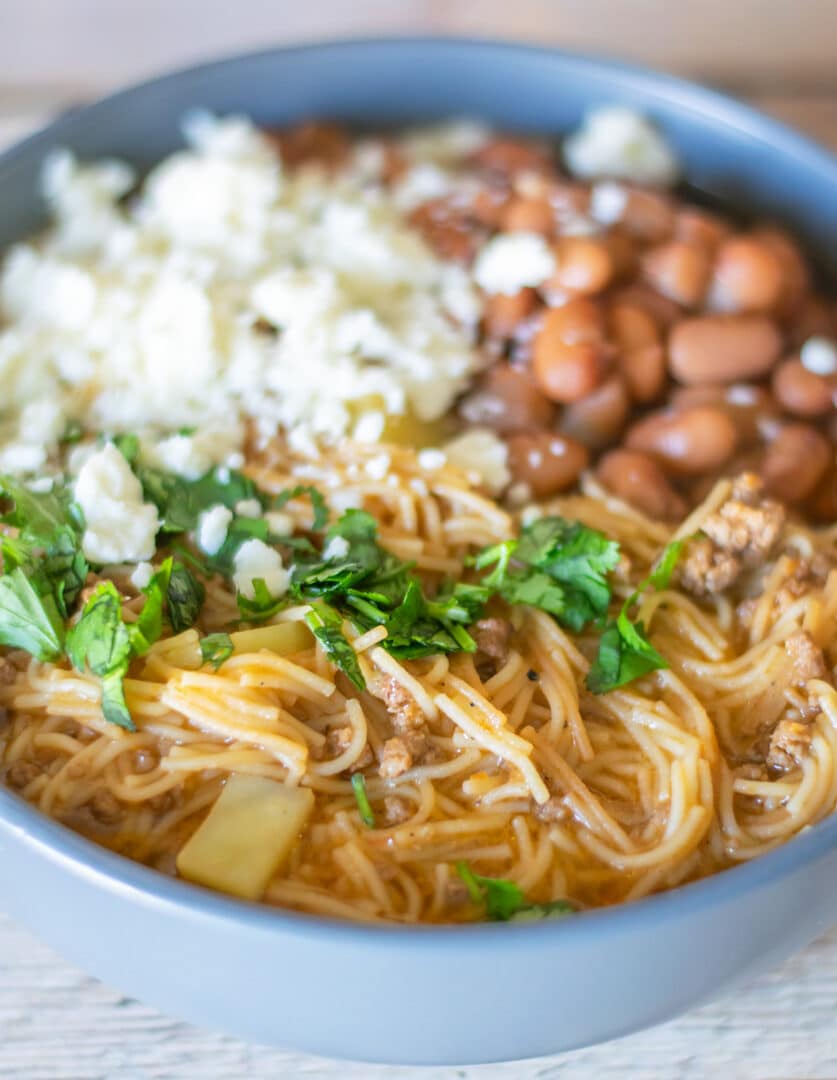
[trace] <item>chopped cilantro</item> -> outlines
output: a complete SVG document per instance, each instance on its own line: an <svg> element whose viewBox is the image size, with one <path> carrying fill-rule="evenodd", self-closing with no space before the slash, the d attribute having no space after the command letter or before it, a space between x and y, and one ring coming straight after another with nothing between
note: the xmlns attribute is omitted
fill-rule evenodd
<svg viewBox="0 0 837 1080"><path fill-rule="evenodd" d="M204 663L210 663L215 671L231 656L234 650L233 643L228 633L215 633L200 639L201 656Z"/></svg>
<svg viewBox="0 0 837 1080"><path fill-rule="evenodd" d="M606 613L612 594L606 577L619 561L619 546L600 533L581 524L558 517L543 517L523 529L518 540L508 540L483 550L472 561L476 569L494 568L481 584L495 590L507 603L534 606L551 614L563 625L576 632Z"/></svg>
<svg viewBox="0 0 837 1080"><path fill-rule="evenodd" d="M362 822L369 828L374 828L376 823L376 819L369 800L367 791L365 778L363 773L357 772L351 776L351 783Z"/></svg>
<svg viewBox="0 0 837 1080"><path fill-rule="evenodd" d="M38 659L44 661L56 660L62 655L64 640L64 621L48 582L38 573L28 576L19 565L0 577L0 645L23 649Z"/></svg>
<svg viewBox="0 0 837 1080"><path fill-rule="evenodd" d="M99 583L84 608L81 617L67 634L67 654L78 671L88 670L102 678L102 708L105 719L130 731L135 730L124 696L123 682L132 654L132 640L128 628L122 619L120 595L111 581Z"/></svg>
<svg viewBox="0 0 837 1080"><path fill-rule="evenodd" d="M489 920L500 921L533 921L546 918L555 918L574 913L576 909L573 904L566 900L558 900L543 904L531 904L526 901L524 893L517 884L509 880L483 876L474 872L466 862L459 860L456 864L457 872L466 885L471 900L476 904L484 907L486 916Z"/></svg>
<svg viewBox="0 0 837 1080"><path fill-rule="evenodd" d="M116 434L112 439L113 444L119 451L128 463L133 466L138 459L140 450L140 442L137 435L128 433Z"/></svg>
<svg viewBox="0 0 837 1080"><path fill-rule="evenodd" d="M625 601L616 619L608 623L601 637L597 655L586 677L586 685L593 693L600 694L614 690L650 672L668 667L668 662L651 643L642 622L632 622L628 614L648 587L663 589L667 587L686 540L678 540L667 545L652 572Z"/></svg>
<svg viewBox="0 0 837 1080"><path fill-rule="evenodd" d="M272 505L274 510L281 510L289 501L306 495L311 501L313 512L313 519L311 527L312 531L320 531L326 526L329 516L328 507L322 495L315 487L308 485L299 485L283 491L274 497Z"/></svg>
<svg viewBox="0 0 837 1080"><path fill-rule="evenodd" d="M161 531L171 533L188 532L196 527L200 513L219 503L233 510L238 502L255 498L264 504L265 497L252 481L239 472L228 470L219 479L219 470L213 469L197 480L191 480L153 468L134 464L134 470L142 485L145 498L155 504L161 519Z"/></svg>
<svg viewBox="0 0 837 1080"><path fill-rule="evenodd" d="M170 576L166 586L166 597L169 621L175 634L190 628L196 622L204 601L206 592L202 583L198 581L188 568L177 561L172 566Z"/></svg>
<svg viewBox="0 0 837 1080"><path fill-rule="evenodd" d="M338 612L323 602L314 602L305 617L306 624L331 660L349 679L357 689L364 690L366 685L356 654L342 632L342 618Z"/></svg>

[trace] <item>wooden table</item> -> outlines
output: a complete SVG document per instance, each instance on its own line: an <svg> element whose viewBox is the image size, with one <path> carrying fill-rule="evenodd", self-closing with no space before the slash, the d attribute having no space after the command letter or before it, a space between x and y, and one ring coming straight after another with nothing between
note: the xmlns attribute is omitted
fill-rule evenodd
<svg viewBox="0 0 837 1080"><path fill-rule="evenodd" d="M398 1080L419 1076L424 1080L531 1080L677 1077L681 1080L711 1076L747 1080L837 1078L837 928L774 973L678 1020L608 1045L524 1064L464 1069L411 1069L346 1065L247 1044L177 1022L106 987L61 960L27 933L0 915L0 1080L234 1080L300 1076L310 1080ZM837 148L837 96L760 97L758 104ZM55 93L0 95L0 145L34 127L55 103Z"/></svg>

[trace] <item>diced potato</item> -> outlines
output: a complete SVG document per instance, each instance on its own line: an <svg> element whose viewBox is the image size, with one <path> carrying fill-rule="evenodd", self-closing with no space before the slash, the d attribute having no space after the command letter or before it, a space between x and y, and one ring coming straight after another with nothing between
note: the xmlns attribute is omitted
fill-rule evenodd
<svg viewBox="0 0 837 1080"><path fill-rule="evenodd" d="M177 856L177 870L182 877L196 883L250 900L261 900L270 880L288 857L312 811L315 799L311 789L292 787L271 779L243 774L233 774L206 819Z"/></svg>
<svg viewBox="0 0 837 1080"><path fill-rule="evenodd" d="M312 647L314 638L307 626L301 622L288 622L256 627L252 629L235 632L230 635L235 653L247 653L265 649L280 655L288 656Z"/></svg>

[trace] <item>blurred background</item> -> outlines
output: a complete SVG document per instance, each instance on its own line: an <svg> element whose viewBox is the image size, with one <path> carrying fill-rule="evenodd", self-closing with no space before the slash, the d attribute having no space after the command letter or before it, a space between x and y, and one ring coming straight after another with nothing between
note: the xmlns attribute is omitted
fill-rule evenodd
<svg viewBox="0 0 837 1080"><path fill-rule="evenodd" d="M834 43L837 32L837 0L547 0L283 0L73 0L0 0L0 139L7 140L67 104L84 100L152 73L214 55L276 44L334 37L415 33L495 36L612 54L725 87L808 129L823 140L837 142L837 68Z"/></svg>

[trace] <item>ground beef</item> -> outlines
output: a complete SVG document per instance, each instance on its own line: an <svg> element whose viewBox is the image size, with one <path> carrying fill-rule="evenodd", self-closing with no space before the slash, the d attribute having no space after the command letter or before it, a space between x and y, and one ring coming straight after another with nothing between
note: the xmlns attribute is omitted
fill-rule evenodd
<svg viewBox="0 0 837 1080"><path fill-rule="evenodd" d="M794 680L798 683L805 683L812 679L822 679L828 674L822 650L816 645L808 633L800 631L791 635L785 642L785 650L792 662Z"/></svg>
<svg viewBox="0 0 837 1080"><path fill-rule="evenodd" d="M7 685L14 683L18 676L19 672L11 662L6 658L0 658L0 684Z"/></svg>
<svg viewBox="0 0 837 1080"><path fill-rule="evenodd" d="M6 781L10 787L20 790L24 789L38 777L43 771L40 765L31 761L22 760L14 763L8 768L6 775Z"/></svg>
<svg viewBox="0 0 837 1080"><path fill-rule="evenodd" d="M477 647L478 652L497 662L498 667L502 666L508 658L512 626L508 620L496 617L488 617L476 622L472 631Z"/></svg>
<svg viewBox="0 0 837 1080"><path fill-rule="evenodd" d="M550 823L564 821L570 817L570 811L566 804L564 797L552 795L544 804L532 803L532 811L535 817L544 822Z"/></svg>
<svg viewBox="0 0 837 1080"><path fill-rule="evenodd" d="M784 719L779 721L770 738L766 762L769 769L781 772L787 772L798 766L809 752L813 734L813 725L795 720Z"/></svg>
<svg viewBox="0 0 837 1080"><path fill-rule="evenodd" d="M396 680L390 676L383 677L374 691L376 695L385 705L390 715L394 730L399 734L420 728L424 724L425 718L423 713L410 693Z"/></svg>
<svg viewBox="0 0 837 1080"><path fill-rule="evenodd" d="M124 812L122 806L113 794L106 789L100 789L92 798L89 803L89 808L92 815L101 825L115 825L123 816Z"/></svg>
<svg viewBox="0 0 837 1080"><path fill-rule="evenodd" d="M785 511L780 503L765 496L762 480L753 474L742 474L734 483L729 498L701 523L702 536L689 544L679 572L680 581L685 589L697 596L710 595L723 591L735 582L744 570L755 568L764 562L779 541L785 521Z"/></svg>
<svg viewBox="0 0 837 1080"><path fill-rule="evenodd" d="M388 779L394 779L401 775L414 765L431 763L440 760L441 754L436 746L424 731L410 731L386 740L383 744L379 769L380 775Z"/></svg>
<svg viewBox="0 0 837 1080"><path fill-rule="evenodd" d="M383 801L384 809L384 814L387 824L392 825L398 825L409 819L413 812L411 805L408 800L398 796L386 796Z"/></svg>
<svg viewBox="0 0 837 1080"><path fill-rule="evenodd" d="M402 775L412 767L413 761L413 756L404 738L396 736L385 741L382 748L382 753L379 768L380 775L386 779L394 779Z"/></svg>

